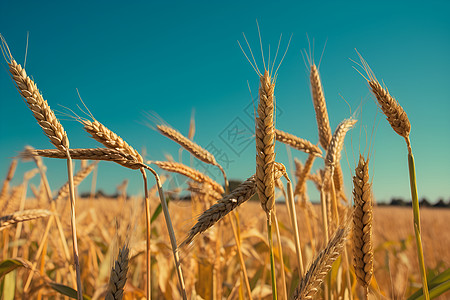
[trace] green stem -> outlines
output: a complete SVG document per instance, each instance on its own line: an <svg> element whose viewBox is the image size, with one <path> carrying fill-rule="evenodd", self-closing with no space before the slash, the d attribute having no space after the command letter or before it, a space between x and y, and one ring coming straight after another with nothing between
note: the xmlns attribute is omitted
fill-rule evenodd
<svg viewBox="0 0 450 300"><path fill-rule="evenodd" d="M422 243L421 238L420 219L419 204L417 192L416 176L414 159L411 149L408 155L408 160L410 180L411 191L413 212L414 220L414 228L415 234L418 253L419 266L421 274L422 281L425 300L430 300L427 282L426 272L423 253Z"/></svg>
<svg viewBox="0 0 450 300"><path fill-rule="evenodd" d="M275 268L274 259L273 248L272 229L271 218L269 213L267 220L268 236L269 246L270 262L271 268L271 272L272 290L273 300L277 300L277 292L276 283Z"/></svg>

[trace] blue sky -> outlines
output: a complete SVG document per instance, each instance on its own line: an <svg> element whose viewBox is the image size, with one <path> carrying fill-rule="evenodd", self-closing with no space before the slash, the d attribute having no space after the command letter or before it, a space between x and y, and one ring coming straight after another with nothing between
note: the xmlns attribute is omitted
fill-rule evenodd
<svg viewBox="0 0 450 300"><path fill-rule="evenodd" d="M46 2L5 0L0 3L0 33L5 37L16 60L24 64L27 31L30 35L26 67L52 108L60 112L67 112L64 106L79 113L77 89L94 116L137 149L146 151L148 159L163 160L166 153L178 158L178 147L171 141L144 125L148 120L144 113L154 114L187 135L191 111L195 109L196 131L194 141L213 151L224 166L230 178L245 179L255 171L252 110L251 88L253 97L257 96L258 79L236 42L244 42L242 31L246 34L260 68L262 64L256 21L259 22L266 59L270 43L272 59L280 34L283 34L280 51L284 51L291 34L293 41L279 70L275 92L278 110L276 127L318 143L317 131L309 86L308 72L300 52L308 48L307 34L314 45L314 57L317 63L327 42L320 68L332 128L356 111L359 122L347 138L342 164L348 193L351 189L351 176L359 150L363 151L371 145L371 171L375 196L379 201L395 197L410 198L405 142L390 127L377 108L364 80L354 69L358 50L404 108L412 124L411 140L415 157L420 196L435 200L439 197L450 198L450 117L450 74L450 23L448 16L450 5L447 1L376 2L350 1L344 3L335 1L255 2L232 2L194 1L173 3L140 1L127 5L117 1ZM8 111L0 121L0 177L4 178L11 159L27 145L37 148L52 148L14 87L3 61L0 71L0 99ZM130 180L129 190L131 194L143 193L139 173L103 161L99 167L98 187L110 193L125 177ZM61 121L69 136L71 147L78 148L99 146L82 129L81 125L60 113ZM52 189L57 190L65 181L65 162L46 160ZM19 184L24 171L33 167L32 163L20 163L14 184ZM285 147L280 144L277 148L277 160L289 165ZM304 162L306 155L293 150L292 154ZM216 170L208 169L209 175L219 178ZM311 198L315 200L317 196L311 184ZM205 165L194 163L195 168L203 170ZM88 190L90 184L84 183L79 189ZM185 153L182 160L189 164L189 156ZM323 163L316 161L315 168L321 167ZM236 128L240 135L231 135Z"/></svg>

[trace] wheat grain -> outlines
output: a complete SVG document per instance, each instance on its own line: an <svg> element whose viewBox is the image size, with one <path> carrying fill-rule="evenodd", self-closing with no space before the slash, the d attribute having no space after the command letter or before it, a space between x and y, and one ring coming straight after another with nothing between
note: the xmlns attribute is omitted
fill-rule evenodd
<svg viewBox="0 0 450 300"><path fill-rule="evenodd" d="M30 210L27 210L19 211L12 213L12 214L0 217L0 231L7 227L8 226L21 222L23 222L35 219L49 216L52 214L50 211L42 209L34 209Z"/></svg>
<svg viewBox="0 0 450 300"><path fill-rule="evenodd" d="M359 283L366 288L369 286L373 273L373 251L372 232L373 206L371 190L371 185L369 181L369 176L368 159L364 161L364 157L360 155L358 165L355 170L355 175L353 178L353 192L354 206L353 223L354 263L355 273Z"/></svg>
<svg viewBox="0 0 450 300"><path fill-rule="evenodd" d="M276 140L283 143L288 145L298 150L320 157L322 156L322 152L319 147L313 144L307 140L303 139L289 133L281 131L282 130L275 129Z"/></svg>
<svg viewBox="0 0 450 300"><path fill-rule="evenodd" d="M341 254L344 246L349 227L348 225L338 228L325 248L319 253L296 289L294 293L293 299L313 299L314 296L318 291L325 277L330 270L333 263Z"/></svg>
<svg viewBox="0 0 450 300"><path fill-rule="evenodd" d="M256 181L257 191L262 207L268 216L268 220L270 220L270 212L272 211L275 201L274 167L275 157L274 146L275 148L275 132L273 120L274 116L274 94L275 82L270 76L268 71L265 71L263 76L260 77L259 100L257 111L258 115L256 119L256 128L255 132L256 138Z"/></svg>
<svg viewBox="0 0 450 300"><path fill-rule="evenodd" d="M126 244L119 252L117 260L115 262L114 266L111 271L110 278L106 295L104 300L122 300L123 296L124 287L127 279L128 266L129 260L129 248Z"/></svg>

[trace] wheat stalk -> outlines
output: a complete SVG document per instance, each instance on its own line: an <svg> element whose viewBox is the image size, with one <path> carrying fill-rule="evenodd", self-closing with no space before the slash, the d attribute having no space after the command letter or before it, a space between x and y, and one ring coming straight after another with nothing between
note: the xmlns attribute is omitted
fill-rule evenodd
<svg viewBox="0 0 450 300"><path fill-rule="evenodd" d="M348 224L343 227L338 228L326 246L317 256L309 268L306 274L302 279L294 293L293 299L313 299L314 296L318 291L325 277L330 270L333 263L341 254L343 250L349 227Z"/></svg>
<svg viewBox="0 0 450 300"><path fill-rule="evenodd" d="M322 156L322 152L319 147L313 144L307 140L305 139L300 138L292 134L276 129L275 130L276 140L283 143L288 145L295 149L299 150L312 155L320 157Z"/></svg>
<svg viewBox="0 0 450 300"><path fill-rule="evenodd" d="M373 273L373 250L372 231L373 205L371 189L371 185L369 181L369 176L368 159L364 161L364 157L360 155L358 165L355 170L355 175L353 178L353 194L354 204L353 223L354 263L355 273L359 283L366 288L366 294L368 293L368 289Z"/></svg>
<svg viewBox="0 0 450 300"><path fill-rule="evenodd" d="M9 66L9 70L19 92L32 112L37 122L43 130L45 135L49 138L52 144L59 150L66 153L67 157L67 167L70 190L71 214L71 221L74 261L77 275L77 299L81 300L82 296L81 273L79 261L76 226L75 205L75 196L73 182L73 169L72 160L69 153L69 140L64 129L37 87L36 83L27 75L25 70L15 61L3 36L0 35L2 43L1 50Z"/></svg>
<svg viewBox="0 0 450 300"><path fill-rule="evenodd" d="M224 190L222 186L212 179L206 175L181 163L164 161L149 161L146 163L156 165L160 168L167 171L172 172L178 173L190 178L195 181L202 183L206 183L211 185L216 192L223 194Z"/></svg>
<svg viewBox="0 0 450 300"><path fill-rule="evenodd" d="M52 214L50 211L42 209L34 209L30 210L24 210L15 212L9 215L4 216L0 217L0 231L7 227L8 226L18 223L27 221L35 219L49 216Z"/></svg>
<svg viewBox="0 0 450 300"><path fill-rule="evenodd" d="M104 300L121 300L123 297L123 292L127 277L129 258L129 248L126 244L119 252L117 260L116 260L113 269L112 267L110 278L106 295Z"/></svg>

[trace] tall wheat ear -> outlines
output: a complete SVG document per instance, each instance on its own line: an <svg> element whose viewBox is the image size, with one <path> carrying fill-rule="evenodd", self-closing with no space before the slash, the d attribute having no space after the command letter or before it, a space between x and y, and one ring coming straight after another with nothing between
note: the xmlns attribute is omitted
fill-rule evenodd
<svg viewBox="0 0 450 300"><path fill-rule="evenodd" d="M355 175L353 178L353 196L354 202L353 225L353 252L354 256L353 263L357 280L366 290L366 300L368 295L368 288L373 275L373 261L374 257L373 248L372 225L373 215L373 204L371 188L371 184L369 181L369 159L365 160L361 154L355 171Z"/></svg>

